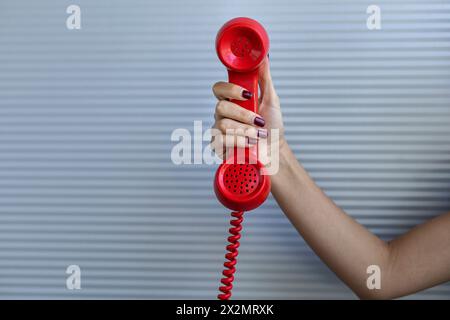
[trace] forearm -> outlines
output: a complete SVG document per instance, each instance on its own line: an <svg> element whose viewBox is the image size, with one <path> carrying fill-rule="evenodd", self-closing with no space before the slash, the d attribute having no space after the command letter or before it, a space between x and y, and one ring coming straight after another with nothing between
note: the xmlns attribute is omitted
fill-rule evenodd
<svg viewBox="0 0 450 320"><path fill-rule="evenodd" d="M309 177L293 155L283 137L280 142L280 171L271 177L272 183L272 192L283 210L303 237L330 268L360 296L364 296L366 290L366 270L369 265L376 264L382 267L387 259L387 245L350 218L327 197L322 192ZM224 102L225 99L242 99L241 94L243 89L232 84L218 82L214 85L213 92L219 100L216 110L214 128L221 128L222 133L226 134L228 129L242 128L245 132L248 125L258 125L254 114L228 101ZM270 130L277 129L283 132L283 124L279 99L274 89L270 75L268 59L260 73L261 101L259 111L259 126ZM268 135L271 147L276 143L276 136ZM270 169L274 169L271 164Z"/></svg>
<svg viewBox="0 0 450 320"><path fill-rule="evenodd" d="M417 227L400 237L388 243L384 242L354 220L333 203L312 180L296 159L283 138L280 142L280 164L278 173L271 176L272 184L272 192L282 209L298 231L318 255L360 298L392 298L408 294L450 280L450 213L443 215ZM259 135L262 126L266 130L278 129L283 133L283 125L280 104L271 79L268 58L260 71L260 78L261 101L258 115L228 101L246 99L243 95L245 88L222 82L216 83L213 88L214 95L219 99L216 109L214 128L220 128L224 135L230 129L240 128L244 132L250 126L256 126L253 135L259 139L266 139L268 134ZM371 265L378 265L381 270L381 290L368 290L367 285L367 268ZM269 134L269 141L271 141L273 137Z"/></svg>
<svg viewBox="0 0 450 320"><path fill-rule="evenodd" d="M371 233L346 214L328 198L309 176L296 159L289 147L285 143L280 150L280 165L279 172L272 177L272 193L282 209L298 231L317 254L360 298L373 297L374 292L367 289L366 280L368 276L366 272L368 266L374 264L379 266L383 271L389 269L389 248L386 243Z"/></svg>

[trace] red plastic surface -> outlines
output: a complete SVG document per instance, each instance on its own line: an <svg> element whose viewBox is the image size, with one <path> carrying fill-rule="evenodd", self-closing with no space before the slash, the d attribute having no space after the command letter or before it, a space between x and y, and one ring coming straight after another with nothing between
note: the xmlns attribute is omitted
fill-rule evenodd
<svg viewBox="0 0 450 320"><path fill-rule="evenodd" d="M247 153L245 162L241 163L235 158L233 163L224 163L219 166L215 176L214 188L217 198L223 205L232 210L239 211L249 211L254 209L261 205L266 199L270 191L270 180L269 176L265 174L267 169L258 161L249 161Z"/></svg>
<svg viewBox="0 0 450 320"><path fill-rule="evenodd" d="M231 291L233 287L232 283L234 279L234 275L236 271L235 267L237 263L238 249L240 245L239 241L241 237L240 233L242 229L243 216L244 212L243 211L231 212L232 217L235 217L229 222L232 226L229 230L231 236L228 237L229 244L226 248L228 252L225 256L227 260L224 264L225 269L222 273L224 277L220 282L224 285L218 288L222 293L218 295L218 299L223 300L228 300L231 296L232 292Z"/></svg>
<svg viewBox="0 0 450 320"><path fill-rule="evenodd" d="M270 191L270 178L266 174L264 166L257 160L257 147L252 147L240 152L235 148L233 155L218 168L215 176L214 189L218 199L225 206L234 211L232 215L235 219L230 222L232 226L228 231L232 234L228 238L229 244L226 248L228 252L225 257L228 261L224 263L225 268L221 281L222 285L219 289L222 293L217 296L221 300L228 300L231 296L232 284L236 270L239 242L244 212L257 208L265 201ZM269 39L265 30L257 21L247 18L235 18L226 23L219 31L216 40L216 50L219 58L228 70L229 82L239 85L253 93L252 98L245 101L231 100L242 107L257 113L258 109L258 69L269 51Z"/></svg>
<svg viewBox="0 0 450 320"><path fill-rule="evenodd" d="M269 38L263 26L255 20L244 17L239 17L231 20L224 24L217 34L216 41L216 50L219 58L228 69L238 72L248 72L258 68L263 61L269 50Z"/></svg>
<svg viewBox="0 0 450 320"><path fill-rule="evenodd" d="M269 48L269 38L264 28L256 21L248 18L240 17L228 21L219 31L216 38L216 50L219 58L228 70L229 82L239 85L253 93L252 98L244 101L236 100L231 100L242 107L257 113L258 103L258 69L267 55ZM236 162L237 157L235 152L232 159L229 159L218 168L215 178L214 189L220 202L229 209L237 211L248 211L256 208L265 201L270 191L270 178L266 175L264 166L258 161L247 161L241 165ZM254 146L247 154L258 154ZM247 175L252 173L252 179Z"/></svg>

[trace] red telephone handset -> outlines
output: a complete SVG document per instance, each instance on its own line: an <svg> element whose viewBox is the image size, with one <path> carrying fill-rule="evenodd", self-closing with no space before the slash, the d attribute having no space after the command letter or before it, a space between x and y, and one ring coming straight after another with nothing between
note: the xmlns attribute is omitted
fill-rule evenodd
<svg viewBox="0 0 450 320"><path fill-rule="evenodd" d="M234 278L235 268L244 211L248 211L256 208L264 202L270 192L270 179L263 164L258 159L257 146L245 148L244 152L239 152L236 148L231 157L219 166L215 176L214 189L217 197L222 204L233 211L232 216L236 218L230 222L232 226L229 230L232 235L227 239L230 243L227 247L228 252L225 256L228 261L223 264L227 268L222 274L226 277L221 279L223 285L219 289L222 293L217 296L222 300L228 300L231 296L232 282ZM256 21L249 18L242 17L229 20L219 31L216 38L216 49L218 57L228 70L229 82L236 84L252 92L252 98L244 101L233 100L231 101L250 111L258 113L258 70L268 53L269 47L269 38L263 26Z"/></svg>

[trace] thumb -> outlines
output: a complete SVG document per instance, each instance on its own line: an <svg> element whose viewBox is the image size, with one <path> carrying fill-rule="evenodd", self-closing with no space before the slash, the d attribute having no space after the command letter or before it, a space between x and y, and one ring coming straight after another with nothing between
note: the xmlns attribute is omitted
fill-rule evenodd
<svg viewBox="0 0 450 320"><path fill-rule="evenodd" d="M259 85L261 93L260 101L269 103L271 105L280 107L278 103L279 99L275 89L273 83L270 70L270 62L267 56L264 61L259 70Z"/></svg>

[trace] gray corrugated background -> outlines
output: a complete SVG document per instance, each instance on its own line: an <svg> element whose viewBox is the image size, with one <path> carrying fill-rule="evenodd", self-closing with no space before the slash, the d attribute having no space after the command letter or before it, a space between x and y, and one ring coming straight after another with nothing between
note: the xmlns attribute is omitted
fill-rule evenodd
<svg viewBox="0 0 450 320"><path fill-rule="evenodd" d="M228 225L228 212L217 203L211 187L215 166L174 166L170 160L172 130L179 127L192 128L193 120L203 120L206 128L211 125L215 102L211 94L211 84L226 77L213 49L215 34L221 24L233 16L252 16L266 25L272 41L271 60L275 80L282 102L288 138L298 157L318 183L341 207L378 235L388 240L429 218L450 209L450 1L317 1L258 0L244 1L153 1L141 0L113 1L1 0L0 5L0 298L214 298L217 292ZM326 268L300 238L271 198L263 207L247 214L234 296L238 298L353 298L352 293ZM74 2L82 7L82 30L70 31L65 28L66 7ZM77 263L82 269L82 291L70 291L65 288L66 266ZM366 30L367 5L378 4L382 10L382 31ZM450 298L449 283L412 296L416 298Z"/></svg>

